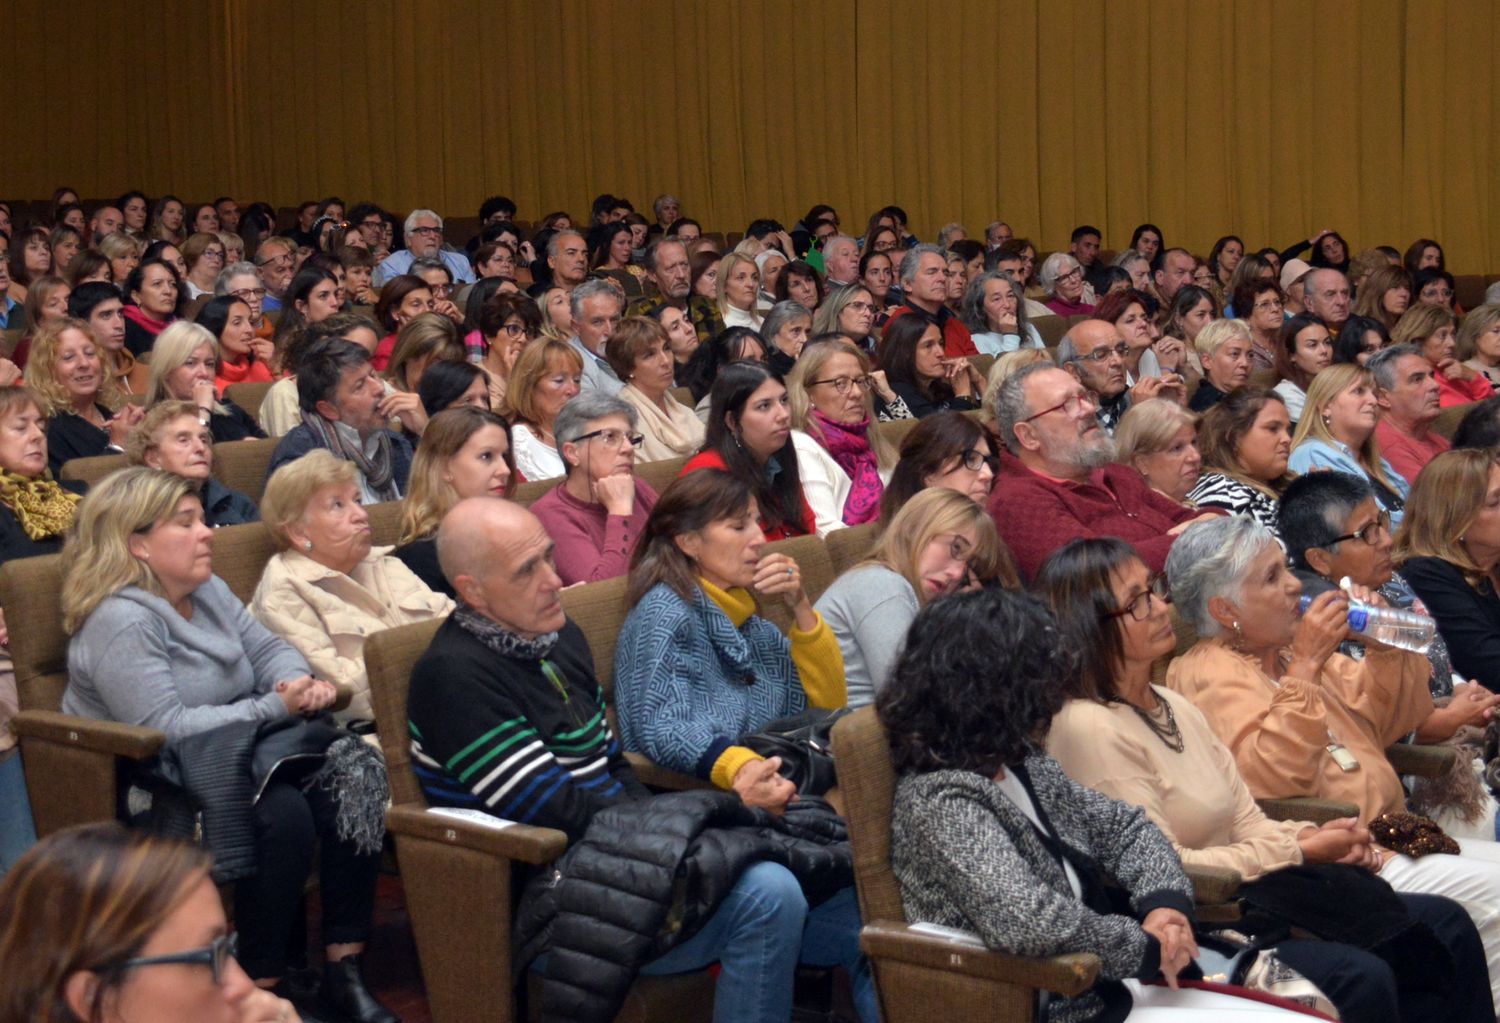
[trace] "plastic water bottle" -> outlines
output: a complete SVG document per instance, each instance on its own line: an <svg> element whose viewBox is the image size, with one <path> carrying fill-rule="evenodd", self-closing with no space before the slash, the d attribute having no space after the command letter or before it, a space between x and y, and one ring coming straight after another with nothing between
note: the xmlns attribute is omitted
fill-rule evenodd
<svg viewBox="0 0 1500 1023"><path fill-rule="evenodd" d="M1388 646L1422 654L1427 652L1436 635L1436 623L1432 617L1398 609L1372 606L1358 601L1351 597L1347 614L1351 631ZM1298 602L1299 613L1305 613L1313 600L1313 596L1303 595ZM1347 591L1351 583L1347 576L1340 580L1340 588Z"/></svg>

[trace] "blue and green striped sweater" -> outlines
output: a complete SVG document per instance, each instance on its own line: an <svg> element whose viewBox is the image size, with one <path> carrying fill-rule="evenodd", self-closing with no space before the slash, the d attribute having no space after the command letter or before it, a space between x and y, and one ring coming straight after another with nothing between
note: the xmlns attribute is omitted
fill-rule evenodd
<svg viewBox="0 0 1500 1023"><path fill-rule="evenodd" d="M575 624L567 622L546 662L498 655L451 618L437 632L429 648L414 666L407 700L413 767L430 805L475 808L509 820L564 830L571 843L583 835L594 812L610 804L650 795L635 778L605 717L603 696L585 637Z"/></svg>

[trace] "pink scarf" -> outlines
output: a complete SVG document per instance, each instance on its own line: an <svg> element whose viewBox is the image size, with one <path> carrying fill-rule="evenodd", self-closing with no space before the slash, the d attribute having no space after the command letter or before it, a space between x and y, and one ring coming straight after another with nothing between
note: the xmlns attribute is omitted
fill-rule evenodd
<svg viewBox="0 0 1500 1023"><path fill-rule="evenodd" d="M883 487L875 454L868 440L868 431L871 424L868 417L856 424L840 424L830 419L814 408L809 412L819 428L824 445L837 464L850 476L852 487L843 511L843 522L850 527L878 520Z"/></svg>

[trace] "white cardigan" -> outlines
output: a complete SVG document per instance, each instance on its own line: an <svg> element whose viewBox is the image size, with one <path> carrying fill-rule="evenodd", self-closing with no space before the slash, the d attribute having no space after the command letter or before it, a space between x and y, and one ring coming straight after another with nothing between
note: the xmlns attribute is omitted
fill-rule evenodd
<svg viewBox="0 0 1500 1023"><path fill-rule="evenodd" d="M818 536L824 537L831 531L846 527L842 518L844 506L852 488L851 480L823 446L803 431L793 430L792 437L803 494L815 517L815 528Z"/></svg>

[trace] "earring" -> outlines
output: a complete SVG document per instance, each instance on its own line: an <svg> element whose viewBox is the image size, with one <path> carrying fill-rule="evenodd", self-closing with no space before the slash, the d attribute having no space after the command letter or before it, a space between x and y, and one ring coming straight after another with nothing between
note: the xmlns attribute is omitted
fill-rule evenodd
<svg viewBox="0 0 1500 1023"><path fill-rule="evenodd" d="M310 539L304 542L304 547L306 551L311 551L313 548L313 543Z"/></svg>
<svg viewBox="0 0 1500 1023"><path fill-rule="evenodd" d="M1244 636L1240 624L1237 620L1233 620L1232 626L1235 636L1233 643L1234 648L1238 651L1242 649Z"/></svg>

